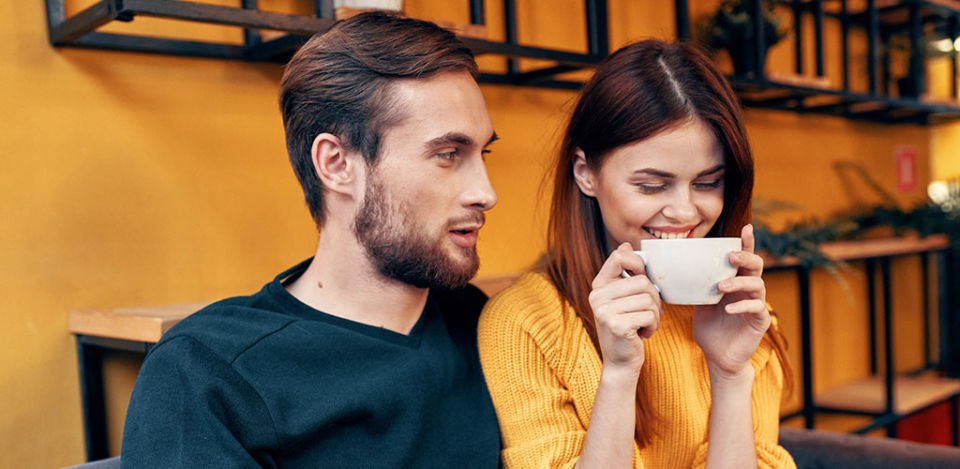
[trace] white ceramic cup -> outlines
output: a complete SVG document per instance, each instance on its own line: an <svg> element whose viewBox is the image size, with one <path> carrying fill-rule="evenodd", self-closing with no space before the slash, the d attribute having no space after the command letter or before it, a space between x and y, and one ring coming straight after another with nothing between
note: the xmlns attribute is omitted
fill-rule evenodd
<svg viewBox="0 0 960 469"><path fill-rule="evenodd" d="M729 237L713 238L696 238L641 240L640 251L635 251L644 261L647 276L658 289L662 300L667 303L686 305L708 305L717 304L723 295L716 286L720 281L734 277L738 269L729 262L729 252L742 250L742 242L740 238Z"/></svg>

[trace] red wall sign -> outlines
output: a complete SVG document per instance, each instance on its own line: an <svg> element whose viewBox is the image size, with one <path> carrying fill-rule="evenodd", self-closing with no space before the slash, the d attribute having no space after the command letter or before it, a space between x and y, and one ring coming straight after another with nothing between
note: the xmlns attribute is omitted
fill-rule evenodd
<svg viewBox="0 0 960 469"><path fill-rule="evenodd" d="M916 152L914 148L910 147L900 147L895 150L898 188L904 192L910 192L916 188Z"/></svg>

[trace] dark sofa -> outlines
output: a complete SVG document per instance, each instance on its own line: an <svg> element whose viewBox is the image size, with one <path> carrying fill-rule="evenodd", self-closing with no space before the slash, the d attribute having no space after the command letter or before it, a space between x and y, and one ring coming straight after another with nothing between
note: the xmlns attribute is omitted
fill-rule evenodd
<svg viewBox="0 0 960 469"><path fill-rule="evenodd" d="M860 469L899 469L960 469L960 447L951 447L916 443L901 440L789 428L780 427L780 443L794 458L799 469Z"/></svg>

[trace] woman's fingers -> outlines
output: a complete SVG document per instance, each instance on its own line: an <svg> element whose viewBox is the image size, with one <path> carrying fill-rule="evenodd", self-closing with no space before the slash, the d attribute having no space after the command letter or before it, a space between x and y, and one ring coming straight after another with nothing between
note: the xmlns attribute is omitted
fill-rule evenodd
<svg viewBox="0 0 960 469"><path fill-rule="evenodd" d="M741 251L733 251L728 256L729 261L733 266L738 267L738 275L745 276L754 276L758 277L762 274L763 268L763 259L758 255L745 249Z"/></svg>
<svg viewBox="0 0 960 469"><path fill-rule="evenodd" d="M627 271L634 275L645 274L644 265L642 260L633 250L632 246L628 243L623 243L614 251L611 254L604 263L593 282L593 289L597 289L609 283L622 278L622 272Z"/></svg>
<svg viewBox="0 0 960 469"><path fill-rule="evenodd" d="M717 286L720 292L725 294L737 292L746 293L749 297L763 299L765 298L765 284L761 277L757 276L740 276L728 279L720 282Z"/></svg>
<svg viewBox="0 0 960 469"><path fill-rule="evenodd" d="M725 305L724 309L727 314L768 314L765 301L758 299L747 299Z"/></svg>
<svg viewBox="0 0 960 469"><path fill-rule="evenodd" d="M607 316L602 318L598 317L598 326L606 330L613 336L623 339L632 339L638 336L645 339L651 337L659 327L660 315L657 310L649 309L642 309L644 310L625 312Z"/></svg>
<svg viewBox="0 0 960 469"><path fill-rule="evenodd" d="M741 229L742 250L746 252L753 253L755 249L755 244L754 229L752 224L747 224Z"/></svg>

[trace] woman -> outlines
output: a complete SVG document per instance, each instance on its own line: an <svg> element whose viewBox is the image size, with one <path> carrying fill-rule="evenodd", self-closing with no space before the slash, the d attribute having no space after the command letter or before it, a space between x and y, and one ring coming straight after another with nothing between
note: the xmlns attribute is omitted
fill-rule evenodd
<svg viewBox="0 0 960 469"><path fill-rule="evenodd" d="M761 258L754 253L753 227L748 224L754 167L737 101L728 84L709 59L689 45L645 41L625 47L608 57L585 86L568 125L556 164L545 270L527 274L487 304L478 327L481 360L501 426L504 447L502 457L507 467L650 468L709 467L796 467L788 453L777 445L779 404L784 378L784 345L765 301ZM717 285L724 295L718 306L665 305L644 273L643 261L633 251L642 239L738 235L744 248L728 256L738 275Z"/></svg>

